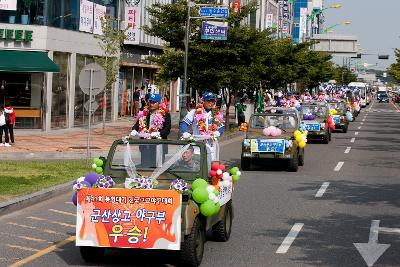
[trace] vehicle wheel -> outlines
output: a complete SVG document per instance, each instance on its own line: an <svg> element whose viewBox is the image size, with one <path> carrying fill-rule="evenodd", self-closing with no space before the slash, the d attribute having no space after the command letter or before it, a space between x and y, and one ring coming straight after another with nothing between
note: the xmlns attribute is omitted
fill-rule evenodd
<svg viewBox="0 0 400 267"><path fill-rule="evenodd" d="M348 125L349 124L345 125L343 129L343 133L347 133L348 131Z"/></svg>
<svg viewBox="0 0 400 267"><path fill-rule="evenodd" d="M104 255L105 248L99 247L93 247L81 246L80 249L80 253L85 262L90 263L94 263L100 261L101 259Z"/></svg>
<svg viewBox="0 0 400 267"><path fill-rule="evenodd" d="M304 152L304 147L302 150L302 153L299 153L299 157L298 164L300 166L304 166L304 155L305 157Z"/></svg>
<svg viewBox="0 0 400 267"><path fill-rule="evenodd" d="M245 171L250 171L251 169L251 159L247 158L241 158L241 169Z"/></svg>
<svg viewBox="0 0 400 267"><path fill-rule="evenodd" d="M192 227L191 233L184 238L184 242L181 249L181 255L180 260L183 266L191 266L196 267L200 265L203 257L204 250L205 236L205 232L200 220L197 216Z"/></svg>
<svg viewBox="0 0 400 267"><path fill-rule="evenodd" d="M291 172L296 172L298 171L299 161L298 151L295 156L289 161L288 171Z"/></svg>
<svg viewBox="0 0 400 267"><path fill-rule="evenodd" d="M230 237L232 224L233 216L233 210L232 205L230 200L226 205L223 220L219 222L215 225L213 227L213 233L215 237L216 241L223 242L224 242L228 241Z"/></svg>

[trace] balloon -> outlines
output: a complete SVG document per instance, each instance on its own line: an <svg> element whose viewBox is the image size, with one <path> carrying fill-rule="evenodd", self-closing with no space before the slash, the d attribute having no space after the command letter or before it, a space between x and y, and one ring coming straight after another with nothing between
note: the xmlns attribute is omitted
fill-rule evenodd
<svg viewBox="0 0 400 267"><path fill-rule="evenodd" d="M217 171L213 170L212 171L211 169L209 173L210 177L213 177L217 176Z"/></svg>
<svg viewBox="0 0 400 267"><path fill-rule="evenodd" d="M214 192L215 189L214 186L210 185L206 187L207 191L210 193Z"/></svg>
<svg viewBox="0 0 400 267"><path fill-rule="evenodd" d="M203 215L207 217L215 214L216 208L215 204L210 200L208 200L206 201L200 205L200 210Z"/></svg>
<svg viewBox="0 0 400 267"><path fill-rule="evenodd" d="M296 138L297 135L301 135L301 132L299 130L295 130L297 131L294 131L294 135Z"/></svg>
<svg viewBox="0 0 400 267"><path fill-rule="evenodd" d="M98 158L94 158L93 161L94 164L96 164L96 162L100 159Z"/></svg>
<svg viewBox="0 0 400 267"><path fill-rule="evenodd" d="M97 160L96 163L97 167L102 167L104 163L101 159Z"/></svg>
<svg viewBox="0 0 400 267"><path fill-rule="evenodd" d="M77 192L75 192L74 195L73 195L71 200L74 205L77 206Z"/></svg>
<svg viewBox="0 0 400 267"><path fill-rule="evenodd" d="M217 171L219 169L219 165L221 165L217 162L214 162L213 164L212 162L211 169Z"/></svg>
<svg viewBox="0 0 400 267"><path fill-rule="evenodd" d="M264 128L263 130L263 134L266 136L267 136L271 135L271 130L268 126L268 128Z"/></svg>
<svg viewBox="0 0 400 267"><path fill-rule="evenodd" d="M200 187L204 187L209 185L208 184L207 181L203 180L205 179L199 178L197 179L193 182L191 188L192 186L192 190L194 190Z"/></svg>
<svg viewBox="0 0 400 267"><path fill-rule="evenodd" d="M95 173L92 172L88 173L85 177L85 181L89 183L91 185L95 184L98 178L98 175Z"/></svg>
<svg viewBox="0 0 400 267"><path fill-rule="evenodd" d="M97 174L101 174L103 172L103 168L101 167L96 167L96 172Z"/></svg>
<svg viewBox="0 0 400 267"><path fill-rule="evenodd" d="M217 189L214 189L214 194L217 196L219 196L219 192L220 193Z"/></svg>
<svg viewBox="0 0 400 267"><path fill-rule="evenodd" d="M92 165L93 170L94 169L98 168L97 167L97 166L94 162Z"/></svg>
<svg viewBox="0 0 400 267"><path fill-rule="evenodd" d="M230 172L233 176L234 175L238 172L236 171L239 171L239 168L238 167L234 167L230 169Z"/></svg>
<svg viewBox="0 0 400 267"><path fill-rule="evenodd" d="M197 188L193 191L192 196L195 201L195 202L199 203L203 203L209 199L209 194L206 188L207 187L201 187Z"/></svg>
<svg viewBox="0 0 400 267"><path fill-rule="evenodd" d="M298 145L300 148L304 148L306 146L306 142L302 140L302 141L299 142Z"/></svg>
<svg viewBox="0 0 400 267"><path fill-rule="evenodd" d="M233 175L232 178L233 182L235 183L239 181L240 180L240 176L238 175Z"/></svg>
<svg viewBox="0 0 400 267"><path fill-rule="evenodd" d="M297 142L299 143L299 142L303 141L303 136L301 135L299 135L295 137Z"/></svg>
<svg viewBox="0 0 400 267"><path fill-rule="evenodd" d="M209 193L208 199L213 200L217 197L215 195L212 191L212 193Z"/></svg>
<svg viewBox="0 0 400 267"><path fill-rule="evenodd" d="M224 172L226 167L224 166L226 165L220 164L219 168L220 167L219 169L223 172Z"/></svg>
<svg viewBox="0 0 400 267"><path fill-rule="evenodd" d="M282 132L279 128L275 128L271 133L272 136L278 136L282 134Z"/></svg>

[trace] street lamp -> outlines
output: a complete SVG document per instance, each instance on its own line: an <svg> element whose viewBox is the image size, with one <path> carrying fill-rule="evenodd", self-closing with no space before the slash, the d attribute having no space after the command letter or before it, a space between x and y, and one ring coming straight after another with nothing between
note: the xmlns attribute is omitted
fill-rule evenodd
<svg viewBox="0 0 400 267"><path fill-rule="evenodd" d="M329 27L324 30L323 33L333 33L333 29L338 26L340 25L344 25L346 26L351 24L352 23L348 21L344 21L346 22L339 23Z"/></svg>

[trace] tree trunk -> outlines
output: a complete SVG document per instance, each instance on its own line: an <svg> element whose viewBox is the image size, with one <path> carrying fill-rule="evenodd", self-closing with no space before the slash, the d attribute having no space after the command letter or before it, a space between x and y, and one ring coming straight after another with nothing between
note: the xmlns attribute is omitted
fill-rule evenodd
<svg viewBox="0 0 400 267"><path fill-rule="evenodd" d="M103 135L105 132L105 123L106 119L107 103L107 98L106 100L107 94L105 89L103 92L103 104L102 102L103 110L102 116L103 122Z"/></svg>

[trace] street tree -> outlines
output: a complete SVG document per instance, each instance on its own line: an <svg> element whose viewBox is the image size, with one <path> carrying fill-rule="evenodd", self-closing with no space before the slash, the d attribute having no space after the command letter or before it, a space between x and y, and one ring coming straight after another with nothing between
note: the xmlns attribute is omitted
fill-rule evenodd
<svg viewBox="0 0 400 267"><path fill-rule="evenodd" d="M357 80L357 76L353 73L346 67L345 66L341 66L335 65L337 66L334 66L332 79L335 80L336 80L337 84L346 85L352 82L358 81Z"/></svg>
<svg viewBox="0 0 400 267"><path fill-rule="evenodd" d="M400 49L397 49L395 50L396 62L392 64L391 65L389 68L389 74L398 82L396 83L400 83Z"/></svg>
<svg viewBox="0 0 400 267"><path fill-rule="evenodd" d="M109 16L106 16L101 19L102 35L96 35L95 38L99 39L99 45L103 52L103 56L94 58L95 62L99 64L105 71L106 75L106 84L105 88L103 92L103 101L102 105L103 109L102 117L103 123L103 132L105 129L105 125L107 109L107 93L111 91L113 84L117 81L118 77L119 70L122 62L120 55L123 44L125 39L125 35L126 29L121 30L116 28L117 20Z"/></svg>

